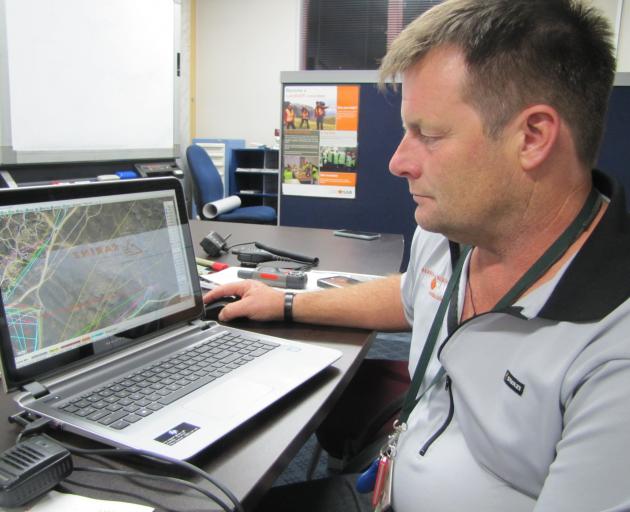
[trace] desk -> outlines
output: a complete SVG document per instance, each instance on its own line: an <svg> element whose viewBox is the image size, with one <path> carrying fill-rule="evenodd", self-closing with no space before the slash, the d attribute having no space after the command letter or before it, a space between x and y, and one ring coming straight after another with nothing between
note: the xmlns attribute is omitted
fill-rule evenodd
<svg viewBox="0 0 630 512"><path fill-rule="evenodd" d="M353 375L369 347L372 334L364 330L294 324L239 321L235 326L276 336L319 343L340 350L343 355L333 366L190 461L205 470L229 488L243 503L246 510L250 510L271 485L328 413ZM384 235L378 241L365 241L336 237L328 230L200 221L191 221L192 240L198 241L213 230L226 237L231 232L230 244L256 240L274 247L320 257L320 269L384 274L396 272L404 249L401 235ZM181 494L165 493L157 489L171 488L160 483L148 483L141 488L125 478L74 472L67 487L78 494L145 503L140 497L154 500L154 505L180 511L210 510L209 501L190 491ZM135 469L148 466L130 461L79 457L80 465L130 468ZM18 428L3 422L0 426L0 450L14 445ZM54 432L55 437L86 447L96 447L95 443L73 435ZM5 418L17 410L13 402L3 393L0 397L0 414ZM200 479L178 471L163 471L204 485ZM236 263L235 256L225 255L217 260ZM163 472L158 465L150 467L152 472ZM206 256L196 243L197 256ZM182 487L172 487L173 490L182 491ZM104 487L118 491L103 491Z"/></svg>

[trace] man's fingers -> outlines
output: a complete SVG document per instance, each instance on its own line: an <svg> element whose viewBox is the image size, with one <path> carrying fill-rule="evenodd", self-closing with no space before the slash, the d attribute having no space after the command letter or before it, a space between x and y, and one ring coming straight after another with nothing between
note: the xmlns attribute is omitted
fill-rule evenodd
<svg viewBox="0 0 630 512"><path fill-rule="evenodd" d="M236 301L236 302L229 304L222 308L218 315L218 319L223 322L227 322L244 315L238 313L240 305L240 309L243 309L239 303L242 301Z"/></svg>
<svg viewBox="0 0 630 512"><path fill-rule="evenodd" d="M213 302L223 297L233 295L239 296L243 296L248 287L246 281L239 281L222 285L210 291L203 296L204 303Z"/></svg>

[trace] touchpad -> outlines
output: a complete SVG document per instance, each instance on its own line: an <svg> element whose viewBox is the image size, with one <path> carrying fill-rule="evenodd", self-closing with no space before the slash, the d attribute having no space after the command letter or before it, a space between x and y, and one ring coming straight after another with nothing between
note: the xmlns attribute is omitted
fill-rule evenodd
<svg viewBox="0 0 630 512"><path fill-rule="evenodd" d="M271 391L273 387L243 378L232 378L221 384L210 388L207 392L185 404L183 408L207 417L223 419L245 414L250 415L250 411L258 412L257 402Z"/></svg>

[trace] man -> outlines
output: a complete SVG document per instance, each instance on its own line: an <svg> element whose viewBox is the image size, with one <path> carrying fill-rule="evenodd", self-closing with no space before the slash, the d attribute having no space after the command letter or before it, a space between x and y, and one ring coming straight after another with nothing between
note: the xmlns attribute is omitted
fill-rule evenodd
<svg viewBox="0 0 630 512"><path fill-rule="evenodd" d="M291 103L288 103L285 108L284 115L284 119L285 127L288 129L295 129L295 114L294 109Z"/></svg>
<svg viewBox="0 0 630 512"><path fill-rule="evenodd" d="M315 109L316 127L317 130L324 130L324 121L326 109L328 108L323 101L317 101Z"/></svg>
<svg viewBox="0 0 630 512"><path fill-rule="evenodd" d="M623 196L611 179L590 170L596 158L615 66L607 25L595 12L572 0L452 0L442 3L409 25L393 44L380 67L383 80L402 73L402 117L405 134L389 165L392 173L407 180L416 206L416 229L407 273L348 288L298 295L285 301L284 294L253 282L239 282L208 293L207 301L229 293L243 297L223 310L220 319L227 322L241 315L260 320L282 320L284 307L295 321L395 330L413 327L409 369L413 376L426 346L430 357L415 404L398 439L393 471L393 506L396 511L630 511L630 240L630 225ZM458 262L455 247L449 240L463 248ZM439 333L430 332L435 321Z"/></svg>
<svg viewBox="0 0 630 512"><path fill-rule="evenodd" d="M310 129L309 119L310 115L308 108L306 106L302 106L301 111L301 117L300 128L303 128L304 124L306 124L306 129Z"/></svg>

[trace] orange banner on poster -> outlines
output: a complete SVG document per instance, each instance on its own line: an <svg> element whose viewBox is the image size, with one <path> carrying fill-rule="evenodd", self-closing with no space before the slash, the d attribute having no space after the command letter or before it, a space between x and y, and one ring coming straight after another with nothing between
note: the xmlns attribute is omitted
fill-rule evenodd
<svg viewBox="0 0 630 512"><path fill-rule="evenodd" d="M356 173L340 173L320 172L319 185L334 186L356 186Z"/></svg>
<svg viewBox="0 0 630 512"><path fill-rule="evenodd" d="M359 93L359 86L355 85L349 86L337 86L337 103L336 130L358 131L358 115Z"/></svg>

